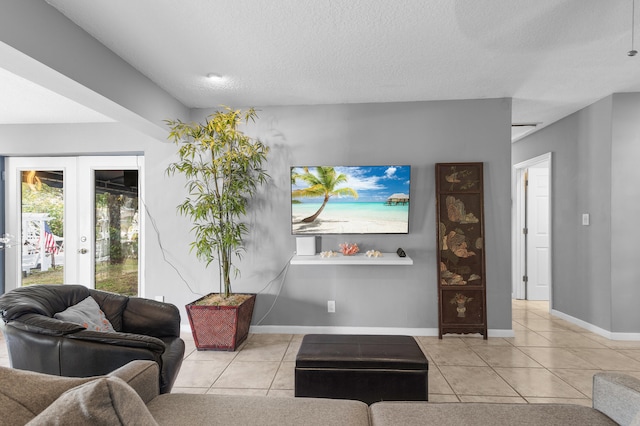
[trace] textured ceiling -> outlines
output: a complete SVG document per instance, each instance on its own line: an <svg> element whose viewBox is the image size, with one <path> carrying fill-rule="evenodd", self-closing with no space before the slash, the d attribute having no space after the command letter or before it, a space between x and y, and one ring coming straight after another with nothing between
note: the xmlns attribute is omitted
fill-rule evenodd
<svg viewBox="0 0 640 426"><path fill-rule="evenodd" d="M46 0L65 15L188 107L253 106L410 101L512 97L514 123L541 123L542 127L615 92L640 91L640 57L626 56L631 47L631 0L247 0ZM223 75L224 81L212 81L205 77L209 72Z"/></svg>

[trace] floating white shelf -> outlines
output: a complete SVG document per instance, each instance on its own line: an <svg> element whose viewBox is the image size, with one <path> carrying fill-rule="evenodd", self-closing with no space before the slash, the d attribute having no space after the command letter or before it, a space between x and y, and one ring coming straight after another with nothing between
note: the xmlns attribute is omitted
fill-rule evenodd
<svg viewBox="0 0 640 426"><path fill-rule="evenodd" d="M290 264L295 265L382 265L413 265L413 260L409 257L400 257L395 253L382 253L382 257L368 257L363 253L359 253L355 255L345 256L339 253L336 257L322 257L318 254L310 256L302 256L296 255L291 259Z"/></svg>

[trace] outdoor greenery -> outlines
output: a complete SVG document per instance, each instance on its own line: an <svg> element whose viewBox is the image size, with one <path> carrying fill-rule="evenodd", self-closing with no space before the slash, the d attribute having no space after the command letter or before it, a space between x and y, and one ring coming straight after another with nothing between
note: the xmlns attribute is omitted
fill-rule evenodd
<svg viewBox="0 0 640 426"><path fill-rule="evenodd" d="M100 290L109 291L124 295L133 296L137 296L138 292L138 267L136 259L127 259L122 265L112 265L107 262L99 263L96 267L96 275L95 288ZM22 285L63 283L64 279L64 270L63 266L57 266L46 271L33 270L27 276L23 277Z"/></svg>
<svg viewBox="0 0 640 426"><path fill-rule="evenodd" d="M52 187L40 182L35 190L33 184L28 184L23 182L21 195L22 199L22 209L23 213L47 213L51 218L48 223L53 234L59 236L64 236L63 224L64 204L63 190L60 188Z"/></svg>
<svg viewBox="0 0 640 426"><path fill-rule="evenodd" d="M186 179L187 197L178 207L178 212L192 221L195 239L190 245L197 257L208 265L217 259L220 277L220 295L228 298L231 294L231 270L236 276L239 272L233 261L234 256L240 258L244 250L243 238L248 232L247 224L241 221L246 214L248 202L255 194L259 186L265 183L268 176L263 166L270 148L248 136L238 129L240 124L255 121L257 114L253 108L244 112L227 108L209 116L204 123L184 123L179 120L167 120L170 130L169 139L177 143L179 160L167 167L167 175L182 174Z"/></svg>

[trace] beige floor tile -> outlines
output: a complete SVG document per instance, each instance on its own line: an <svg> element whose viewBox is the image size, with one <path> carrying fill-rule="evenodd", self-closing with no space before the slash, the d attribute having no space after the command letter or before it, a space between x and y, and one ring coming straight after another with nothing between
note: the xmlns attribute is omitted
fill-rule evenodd
<svg viewBox="0 0 640 426"><path fill-rule="evenodd" d="M473 350L489 365L493 367L541 367L541 365L527 355L517 347L510 346L506 347L494 346L486 346L482 347L474 347Z"/></svg>
<svg viewBox="0 0 640 426"><path fill-rule="evenodd" d="M267 396L272 397L281 397L294 398L295 394L294 390L286 390L274 389L270 389L267 394Z"/></svg>
<svg viewBox="0 0 640 426"><path fill-rule="evenodd" d="M504 339L516 347L548 347L553 346L551 342L536 332L527 330L528 331L516 331L515 337L509 338Z"/></svg>
<svg viewBox="0 0 640 426"><path fill-rule="evenodd" d="M429 369L428 374L428 388L429 394L433 393L438 394L455 394L438 368L432 365Z"/></svg>
<svg viewBox="0 0 640 426"><path fill-rule="evenodd" d="M448 366L452 365L467 366L486 366L487 364L471 349L467 346L462 346L452 345L450 346L427 346L426 351L433 363L439 366Z"/></svg>
<svg viewBox="0 0 640 426"><path fill-rule="evenodd" d="M443 375L456 394L460 395L509 396L518 396L514 389L507 384L491 367L463 367L445 366L440 368Z"/></svg>
<svg viewBox="0 0 640 426"><path fill-rule="evenodd" d="M566 328L549 319L518 319L513 321L520 323L529 329L533 331L567 331Z"/></svg>
<svg viewBox="0 0 640 426"><path fill-rule="evenodd" d="M174 384L175 387L191 387L200 388L204 387L209 388L218 378L227 367L228 363L224 362L210 361L193 361L185 360L182 364L179 374Z"/></svg>
<svg viewBox="0 0 640 426"><path fill-rule="evenodd" d="M568 330L568 331L572 331L580 333L584 333L586 330L578 325L569 322L564 320L553 317L552 320L560 326Z"/></svg>
<svg viewBox="0 0 640 426"><path fill-rule="evenodd" d="M517 319L527 319L525 318L534 319L543 319L543 317L534 313L534 312L524 308L521 309L513 309L512 312L512 319L516 320Z"/></svg>
<svg viewBox="0 0 640 426"><path fill-rule="evenodd" d="M609 340L607 339L608 344L606 346L610 348L618 350L627 349L639 349L640 351L640 341L631 341L613 340Z"/></svg>
<svg viewBox="0 0 640 426"><path fill-rule="evenodd" d="M447 403L456 402L454 403L460 402L457 396L456 395L452 395L446 394L447 395L435 394L431 394L430 392L429 397L429 402L438 403Z"/></svg>
<svg viewBox="0 0 640 426"><path fill-rule="evenodd" d="M212 388L208 390L207 394L226 395L237 395L260 396L266 396L268 392L268 389L262 389L240 388Z"/></svg>
<svg viewBox="0 0 640 426"><path fill-rule="evenodd" d="M599 343L580 334L573 331L553 331L549 332L543 331L536 332L550 341L554 347L592 348L599 348L603 349L607 347Z"/></svg>
<svg viewBox="0 0 640 426"><path fill-rule="evenodd" d="M251 339L246 345L235 357L235 361L282 361L289 345L289 342L279 341L268 341L262 342Z"/></svg>
<svg viewBox="0 0 640 426"><path fill-rule="evenodd" d="M289 344L284 356L283 361L295 361L298 352L301 344L301 340L292 340Z"/></svg>
<svg viewBox="0 0 640 426"><path fill-rule="evenodd" d="M521 395L525 397L546 397L569 398L584 398L583 394L547 370L542 368L496 368L495 371L511 386Z"/></svg>
<svg viewBox="0 0 640 426"><path fill-rule="evenodd" d="M249 362L234 360L213 384L213 388L239 388L262 389L268 389L275 377L280 363L276 362L263 361L257 362Z"/></svg>
<svg viewBox="0 0 640 426"><path fill-rule="evenodd" d="M229 351L195 350L185 357L185 360L194 361L215 361L229 363L237 356L239 352L237 351L231 352Z"/></svg>
<svg viewBox="0 0 640 426"><path fill-rule="evenodd" d="M279 367L273 382L270 388L280 390L293 390L295 383L295 362L282 362Z"/></svg>
<svg viewBox="0 0 640 426"><path fill-rule="evenodd" d="M564 381L580 391L582 393L588 398L591 398L593 393L593 375L603 371L596 369L551 369L550 371Z"/></svg>
<svg viewBox="0 0 640 426"><path fill-rule="evenodd" d="M603 370L626 371L640 371L640 362L634 359L612 349L599 349L582 348L578 349L569 349L572 353Z"/></svg>
<svg viewBox="0 0 640 426"><path fill-rule="evenodd" d="M598 367L579 357L566 348L555 348L533 347L524 347L520 348L523 352L546 368L573 369L597 369Z"/></svg>
<svg viewBox="0 0 640 426"><path fill-rule="evenodd" d="M637 361L640 361L640 349L622 349L617 351Z"/></svg>
<svg viewBox="0 0 640 426"><path fill-rule="evenodd" d="M248 337L248 342L265 342L263 343L270 342L291 342L293 335L289 334L269 334L265 333L263 334L251 334L249 338Z"/></svg>
<svg viewBox="0 0 640 426"><path fill-rule="evenodd" d="M423 345L424 347L431 346L453 345L462 346L466 346L464 342L460 337L450 336L444 336L441 340L436 336L419 336L415 337L419 344Z"/></svg>
<svg viewBox="0 0 640 426"><path fill-rule="evenodd" d="M514 331L515 332L521 330L529 330L528 328L516 321L512 321L512 328Z"/></svg>
<svg viewBox="0 0 640 426"><path fill-rule="evenodd" d="M193 388L185 387L179 387L179 388L174 386L171 391L171 393L176 393L197 394L206 394L209 389L205 387L201 388L191 387Z"/></svg>
<svg viewBox="0 0 640 426"><path fill-rule="evenodd" d="M527 402L524 398L520 397L496 396L485 396L465 395L461 395L460 398L461 402L487 403L522 403L526 404Z"/></svg>
<svg viewBox="0 0 640 426"><path fill-rule="evenodd" d="M572 404L585 406L590 407L592 406L592 400L585 398L577 398L573 399L569 398L548 398L530 397L526 397L527 402L534 404L541 404L545 403L550 404Z"/></svg>
<svg viewBox="0 0 640 426"><path fill-rule="evenodd" d="M478 338L463 338L464 343L469 347L484 346L511 346L511 344L503 338L493 337L489 337L488 339Z"/></svg>

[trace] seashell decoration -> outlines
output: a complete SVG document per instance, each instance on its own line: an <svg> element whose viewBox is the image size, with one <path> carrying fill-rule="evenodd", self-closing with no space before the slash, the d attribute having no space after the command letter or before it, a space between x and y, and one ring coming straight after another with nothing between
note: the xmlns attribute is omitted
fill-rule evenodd
<svg viewBox="0 0 640 426"><path fill-rule="evenodd" d="M372 257L376 258L384 256L383 255L380 251L376 250L369 250L366 252L366 256L368 257Z"/></svg>
<svg viewBox="0 0 640 426"><path fill-rule="evenodd" d="M326 258L335 257L337 256L337 252L335 251L329 250L331 251L322 251L320 254L321 258Z"/></svg>

